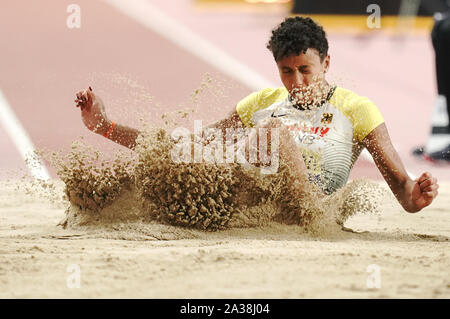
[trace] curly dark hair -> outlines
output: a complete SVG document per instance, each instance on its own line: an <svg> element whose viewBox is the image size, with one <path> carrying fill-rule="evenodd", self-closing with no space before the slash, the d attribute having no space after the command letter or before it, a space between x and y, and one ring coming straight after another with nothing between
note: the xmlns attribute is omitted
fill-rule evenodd
<svg viewBox="0 0 450 319"><path fill-rule="evenodd" d="M301 53L305 53L309 47L317 50L322 62L328 53L328 42L323 27L314 22L311 18L297 17L286 18L283 22L272 31L272 35L266 47L272 52L274 57L277 62L283 58L293 54L298 55Z"/></svg>

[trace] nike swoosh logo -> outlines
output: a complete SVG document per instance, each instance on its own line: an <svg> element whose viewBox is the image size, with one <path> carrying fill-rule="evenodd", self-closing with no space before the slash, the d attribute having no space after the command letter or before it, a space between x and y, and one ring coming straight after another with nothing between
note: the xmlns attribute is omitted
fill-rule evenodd
<svg viewBox="0 0 450 319"><path fill-rule="evenodd" d="M271 115L271 117L275 117L273 118L280 117L288 115L286 114L274 115L274 111Z"/></svg>

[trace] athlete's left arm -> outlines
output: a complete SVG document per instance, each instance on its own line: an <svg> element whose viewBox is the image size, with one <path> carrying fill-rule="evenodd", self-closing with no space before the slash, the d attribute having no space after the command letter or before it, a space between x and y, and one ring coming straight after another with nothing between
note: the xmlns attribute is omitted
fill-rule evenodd
<svg viewBox="0 0 450 319"><path fill-rule="evenodd" d="M417 179L412 180L407 173L398 154L394 148L391 142L385 123L382 123L364 138L362 142L372 156L378 168L381 173L399 202L407 212L414 213L431 204L431 203L437 195L439 186L435 177L428 172L422 173Z"/></svg>

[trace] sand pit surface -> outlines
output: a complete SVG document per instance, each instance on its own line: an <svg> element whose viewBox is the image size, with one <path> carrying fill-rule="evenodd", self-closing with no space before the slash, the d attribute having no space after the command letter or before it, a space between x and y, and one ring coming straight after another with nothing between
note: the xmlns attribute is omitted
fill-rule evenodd
<svg viewBox="0 0 450 319"><path fill-rule="evenodd" d="M152 221L140 221L83 226L65 229L57 225L64 217L67 203L50 201L39 194L29 195L23 190L28 188L26 181L2 181L0 197L0 277L2 298L406 298L450 298L450 183L440 183L440 194L431 206L416 214L408 214L390 197L379 215L358 215L350 217L344 225L359 233L334 232L325 236L312 236L304 233L299 226L271 223L263 227L236 228L212 232L165 225ZM79 268L80 288L74 288L67 282L73 279L73 265ZM61 181L53 181L57 194L62 192L64 185ZM374 269L378 269L380 288L374 287Z"/></svg>

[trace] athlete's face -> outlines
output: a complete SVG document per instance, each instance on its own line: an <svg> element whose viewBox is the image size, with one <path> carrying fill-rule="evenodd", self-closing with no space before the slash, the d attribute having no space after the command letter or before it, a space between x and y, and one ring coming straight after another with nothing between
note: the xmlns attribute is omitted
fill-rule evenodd
<svg viewBox="0 0 450 319"><path fill-rule="evenodd" d="M305 53L301 53L298 55L291 55L280 60L277 63L281 80L293 99L297 100L298 104L308 104L317 99L321 99L323 95L323 88L326 86L325 75L329 67L329 63L330 59L329 55L322 60L317 50L309 48Z"/></svg>

